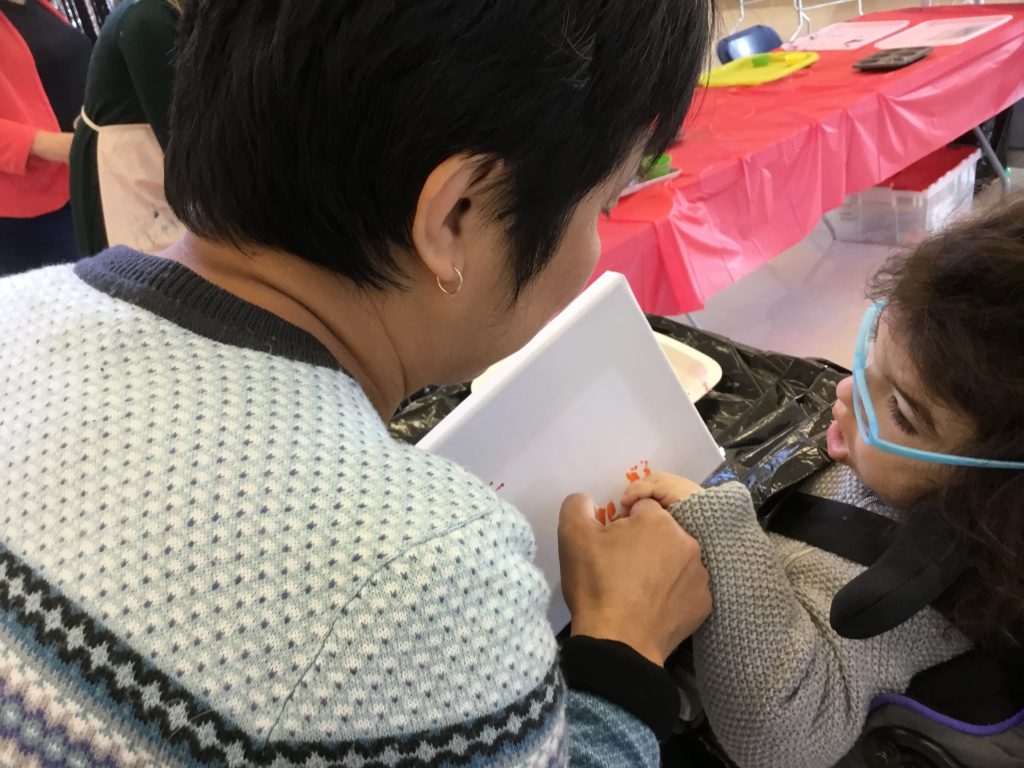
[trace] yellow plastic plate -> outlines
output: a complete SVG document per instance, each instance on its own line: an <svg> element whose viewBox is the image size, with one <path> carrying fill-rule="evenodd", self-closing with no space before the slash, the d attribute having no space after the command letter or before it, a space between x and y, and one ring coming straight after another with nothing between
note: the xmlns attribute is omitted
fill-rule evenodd
<svg viewBox="0 0 1024 768"><path fill-rule="evenodd" d="M738 59L716 68L703 75L702 84L707 87L720 87L751 86L773 81L787 76L796 71L808 67L820 59L819 54L812 52L773 52L754 55Z"/></svg>

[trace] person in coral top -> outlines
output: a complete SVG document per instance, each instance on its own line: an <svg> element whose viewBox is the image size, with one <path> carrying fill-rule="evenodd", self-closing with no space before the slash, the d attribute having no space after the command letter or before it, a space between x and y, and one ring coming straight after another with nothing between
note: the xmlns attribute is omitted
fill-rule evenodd
<svg viewBox="0 0 1024 768"><path fill-rule="evenodd" d="M46 0L0 0L0 276L40 266L76 258L69 204L68 160L74 120L81 107L91 44L87 37L72 27Z"/></svg>

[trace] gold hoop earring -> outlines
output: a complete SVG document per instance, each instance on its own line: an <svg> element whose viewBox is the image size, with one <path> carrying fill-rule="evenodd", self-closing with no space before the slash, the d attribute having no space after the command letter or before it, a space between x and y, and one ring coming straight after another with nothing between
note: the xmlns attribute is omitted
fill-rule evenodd
<svg viewBox="0 0 1024 768"><path fill-rule="evenodd" d="M458 286L453 290L446 289L439 276L436 276L437 284L441 291L447 295L452 296L457 294L463 286L463 273L457 268L453 267L458 279Z"/></svg>

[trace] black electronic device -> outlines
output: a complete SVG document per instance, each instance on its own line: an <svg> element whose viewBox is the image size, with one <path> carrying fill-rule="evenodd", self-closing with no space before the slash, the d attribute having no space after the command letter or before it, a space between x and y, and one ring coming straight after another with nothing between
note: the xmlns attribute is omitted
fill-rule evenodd
<svg viewBox="0 0 1024 768"><path fill-rule="evenodd" d="M907 66L925 57L934 50L930 47L910 47L879 51L853 64L854 68L867 72L878 71L889 71Z"/></svg>

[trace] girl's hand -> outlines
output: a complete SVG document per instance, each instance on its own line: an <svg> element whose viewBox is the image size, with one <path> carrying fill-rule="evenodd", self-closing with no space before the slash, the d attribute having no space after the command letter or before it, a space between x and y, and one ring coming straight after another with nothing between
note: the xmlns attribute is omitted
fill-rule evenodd
<svg viewBox="0 0 1024 768"><path fill-rule="evenodd" d="M678 502L686 499L695 494L703 492L703 488L689 479L665 473L653 473L645 478L633 483L628 487L621 500L622 507L628 513L637 502L646 499L650 499L657 502L666 510Z"/></svg>

